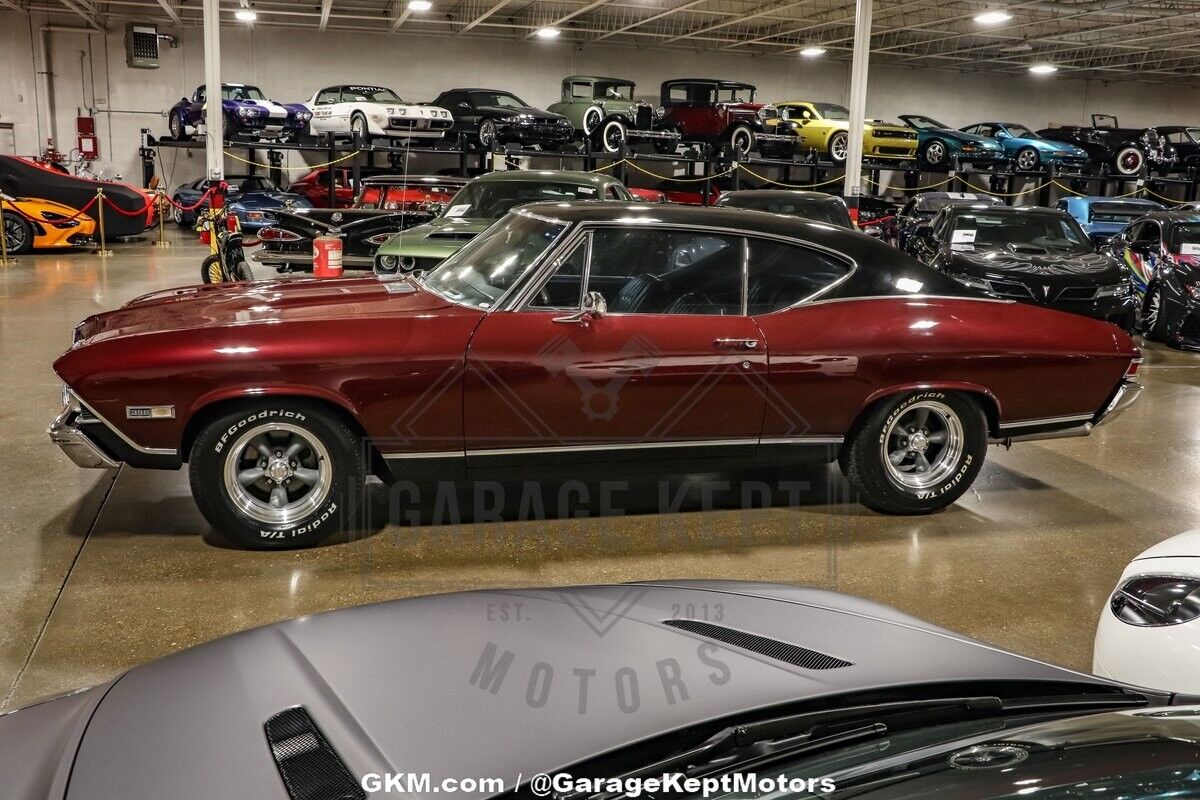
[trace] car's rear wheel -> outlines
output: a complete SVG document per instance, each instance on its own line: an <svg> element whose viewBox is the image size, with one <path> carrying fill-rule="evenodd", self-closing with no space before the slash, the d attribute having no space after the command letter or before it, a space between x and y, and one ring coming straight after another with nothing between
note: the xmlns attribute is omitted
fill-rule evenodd
<svg viewBox="0 0 1200 800"><path fill-rule="evenodd" d="M1025 171L1030 171L1035 169L1039 166L1040 158L1035 148L1027 147L1022 149L1016 154L1015 161L1017 169Z"/></svg>
<svg viewBox="0 0 1200 800"><path fill-rule="evenodd" d="M1140 173L1145 163L1145 156L1141 150L1134 146L1127 146L1120 149L1114 158L1114 165L1119 174L1126 175L1135 175Z"/></svg>
<svg viewBox="0 0 1200 800"><path fill-rule="evenodd" d="M1165 306L1165 298L1161 283L1156 282L1149 287L1144 301L1140 326L1144 336L1152 341L1165 342L1168 336L1168 317Z"/></svg>
<svg viewBox="0 0 1200 800"><path fill-rule="evenodd" d="M179 111L172 111L169 118L169 129L172 139L178 141L185 141L189 139L186 127L183 123Z"/></svg>
<svg viewBox="0 0 1200 800"><path fill-rule="evenodd" d="M33 229L29 222L10 209L4 215L4 233L8 255L19 255L27 252L32 249L34 236Z"/></svg>
<svg viewBox="0 0 1200 800"><path fill-rule="evenodd" d="M190 483L197 505L207 521L236 544L252 549L280 549L313 546L347 525L366 476L362 438L336 415L311 402L286 400L245 405L210 421L198 435L189 455Z"/></svg>
<svg viewBox="0 0 1200 800"><path fill-rule="evenodd" d="M603 150L608 153L619 153L626 140L627 131L625 125L619 120L614 119L605 124L601 132L600 141Z"/></svg>
<svg viewBox="0 0 1200 800"><path fill-rule="evenodd" d="M920 390L890 398L873 407L857 427L853 438L843 452L842 466L864 505L876 511L895 514L915 514L932 513L952 503L970 487L982 466L988 441L987 425L982 411L976 403L961 394L931 390Z"/></svg>
<svg viewBox="0 0 1200 800"><path fill-rule="evenodd" d="M925 164L932 167L939 167L945 164L948 159L948 155L946 146L941 140L933 139L928 142L922 150L921 157Z"/></svg>
<svg viewBox="0 0 1200 800"><path fill-rule="evenodd" d="M830 137L827 148L827 153L831 160L836 164L843 164L846 160L848 156L848 133L844 131L840 131L835 133Z"/></svg>
<svg viewBox="0 0 1200 800"><path fill-rule="evenodd" d="M171 218L174 223L181 228L187 229L189 227L189 223L184 211L176 205L172 204L171 209ZM181 203L181 199L178 197L174 198L175 203Z"/></svg>

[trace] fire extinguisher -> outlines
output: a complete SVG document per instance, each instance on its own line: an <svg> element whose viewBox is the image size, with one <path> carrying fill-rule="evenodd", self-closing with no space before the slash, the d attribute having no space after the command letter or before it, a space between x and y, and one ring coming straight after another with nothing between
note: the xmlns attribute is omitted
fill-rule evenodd
<svg viewBox="0 0 1200 800"><path fill-rule="evenodd" d="M342 242L339 236L324 235L313 239L313 278L336 278L341 277L343 272L342 259Z"/></svg>

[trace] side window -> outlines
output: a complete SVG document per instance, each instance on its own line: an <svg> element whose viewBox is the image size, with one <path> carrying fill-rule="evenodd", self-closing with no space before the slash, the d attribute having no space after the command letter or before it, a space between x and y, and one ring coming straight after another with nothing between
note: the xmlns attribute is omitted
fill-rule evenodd
<svg viewBox="0 0 1200 800"><path fill-rule="evenodd" d="M571 96L576 99L585 99L589 100L593 98L593 92L591 84L584 82L574 82L570 84Z"/></svg>
<svg viewBox="0 0 1200 800"><path fill-rule="evenodd" d="M836 258L806 247L773 241L750 238L749 243L749 276L748 313L752 315L764 314L790 307L832 284L850 272L850 265Z"/></svg>
<svg viewBox="0 0 1200 800"><path fill-rule="evenodd" d="M582 299L582 285L588 250L588 240L585 238L564 258L559 261L554 272L546 283L529 304L529 308L542 309L576 309L581 307Z"/></svg>
<svg viewBox="0 0 1200 800"><path fill-rule="evenodd" d="M683 105L688 103L688 87L685 85L676 85L668 87L668 102L672 105Z"/></svg>
<svg viewBox="0 0 1200 800"><path fill-rule="evenodd" d="M324 89L318 96L316 104L321 105L333 104L339 102L340 93L337 88Z"/></svg>
<svg viewBox="0 0 1200 800"><path fill-rule="evenodd" d="M1159 241L1160 232L1157 224L1150 222L1144 222L1139 225L1133 235L1133 241L1142 244L1150 244L1157 245Z"/></svg>

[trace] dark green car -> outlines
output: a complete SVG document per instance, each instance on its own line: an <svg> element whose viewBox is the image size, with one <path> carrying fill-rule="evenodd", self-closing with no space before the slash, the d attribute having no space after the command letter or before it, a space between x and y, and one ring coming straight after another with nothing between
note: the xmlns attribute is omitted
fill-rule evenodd
<svg viewBox="0 0 1200 800"><path fill-rule="evenodd" d="M529 170L491 172L467 183L446 206L439 216L427 223L397 233L380 247L375 256L375 272L385 274L431 269L514 207L533 202L583 200L627 201L635 199L621 182L607 175L573 171Z"/></svg>

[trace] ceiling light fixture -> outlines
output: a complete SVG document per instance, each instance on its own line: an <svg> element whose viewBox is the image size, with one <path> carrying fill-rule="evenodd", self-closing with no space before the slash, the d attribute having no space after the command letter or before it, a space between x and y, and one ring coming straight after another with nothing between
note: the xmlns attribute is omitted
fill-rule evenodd
<svg viewBox="0 0 1200 800"><path fill-rule="evenodd" d="M546 39L553 39L558 37L561 32L558 28L548 26L539 28L535 31L535 35L539 38Z"/></svg>
<svg viewBox="0 0 1200 800"><path fill-rule="evenodd" d="M816 57L824 54L827 52L825 48L818 46L807 46L799 51L800 55L804 57Z"/></svg>
<svg viewBox="0 0 1200 800"><path fill-rule="evenodd" d="M432 9L432 4L431 0L409 0L407 7L410 11L419 12L428 11Z"/></svg>
<svg viewBox="0 0 1200 800"><path fill-rule="evenodd" d="M1029 67L1029 72L1036 74L1050 74L1058 71L1058 67L1048 64L1037 64Z"/></svg>
<svg viewBox="0 0 1200 800"><path fill-rule="evenodd" d="M977 23L990 25L1006 22L1012 19L1012 15L1005 11L1001 10L988 10L977 15L973 18Z"/></svg>
<svg viewBox="0 0 1200 800"><path fill-rule="evenodd" d="M236 10L234 15L237 20L245 22L254 22L257 18L257 14L253 9L247 8L240 8Z"/></svg>

